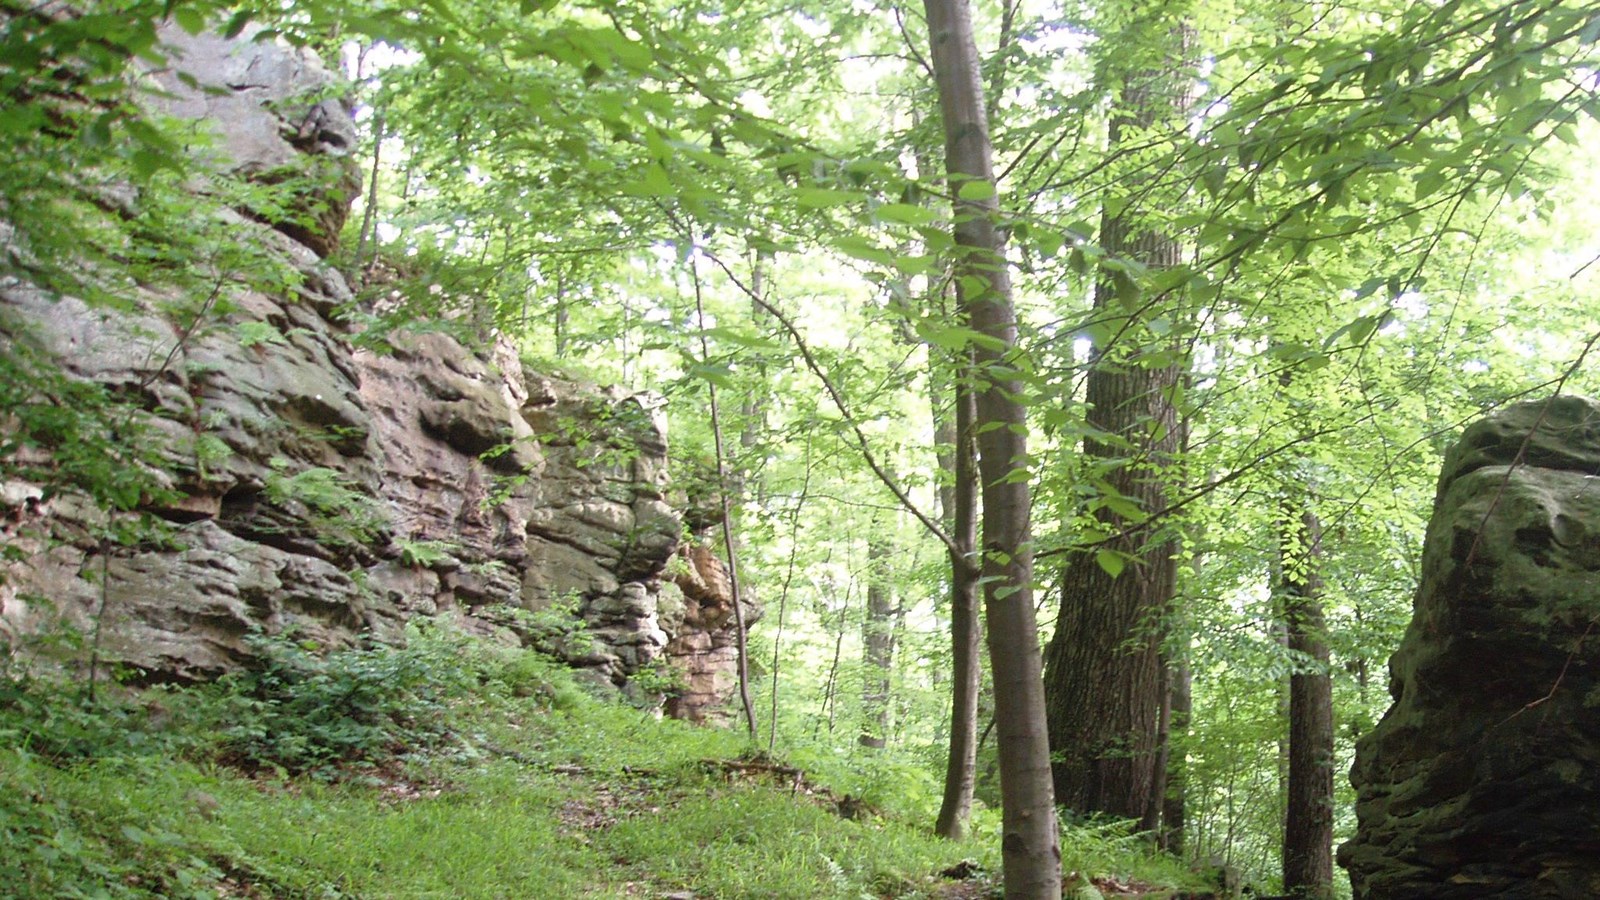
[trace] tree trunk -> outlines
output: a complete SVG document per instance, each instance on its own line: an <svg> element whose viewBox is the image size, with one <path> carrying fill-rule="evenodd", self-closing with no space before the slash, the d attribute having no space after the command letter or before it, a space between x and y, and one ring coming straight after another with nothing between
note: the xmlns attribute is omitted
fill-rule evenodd
<svg viewBox="0 0 1600 900"><path fill-rule="evenodd" d="M708 382L707 387L716 465L717 485L720 502L720 522L728 563L727 567L733 609L738 691L749 737L752 744L759 744L759 732L750 690L747 624L744 613L745 597L741 589L739 555L733 522L733 507L729 496L731 487L715 383ZM696 319L703 326L705 319L701 281L697 260L692 266ZM708 358L707 342L703 329L700 336L701 358Z"/></svg>
<svg viewBox="0 0 1600 900"><path fill-rule="evenodd" d="M1161 839L1160 831L1168 782L1168 772L1170 753L1170 727L1172 718L1170 672L1164 651L1158 666L1159 694L1158 723L1155 743L1156 751L1152 760L1152 787L1144 814L1140 818L1139 829L1159 846Z"/></svg>
<svg viewBox="0 0 1600 900"><path fill-rule="evenodd" d="M1060 803L1080 813L1102 813L1151 825L1149 811L1161 808L1157 792L1158 736L1162 706L1162 619L1174 596L1176 577L1173 542L1159 531L1170 491L1166 475L1182 445L1185 421L1177 415L1171 399L1185 372L1181 365L1150 366L1138 347L1127 349L1113 345L1095 347L1087 380L1088 425L1111 440L1085 439L1084 454L1100 463L1110 489L1138 506L1156 524L1143 525L1103 506L1094 513L1112 539L1068 560L1057 625L1048 649L1046 679L1056 795ZM1184 116L1192 101L1185 77L1187 30L1179 26L1170 36L1180 47L1166 71L1134 73L1123 84L1123 106L1131 112L1112 118L1109 140L1115 150L1124 130ZM1138 228L1120 213L1105 213L1101 225L1101 247L1112 256L1135 260L1155 271L1182 263L1182 245L1166 235ZM1105 278L1095 288L1094 315L1134 342L1142 325L1123 303L1118 285ZM1116 576L1103 563L1126 563ZM1158 297L1147 308L1162 309L1167 305Z"/></svg>
<svg viewBox="0 0 1600 900"><path fill-rule="evenodd" d="M977 545L977 491L972 428L974 417L970 353L964 352L941 359L942 349L929 341L929 383L937 468L952 477L940 481L938 493L941 518L949 536L952 672L951 710L947 762L941 806L935 824L935 834L956 841L964 839L969 826L976 781L982 638L975 550ZM945 290L929 296L929 305L942 316L951 315L945 301ZM919 154L918 172L933 172L933 166Z"/></svg>
<svg viewBox="0 0 1600 900"><path fill-rule="evenodd" d="M838 688L839 674L842 662L842 649L848 620L849 594L848 589L838 614L838 626L834 633L835 645L827 676L824 682L821 707L826 713L825 722L829 736L834 734L838 700ZM819 729L823 721L819 713Z"/></svg>
<svg viewBox="0 0 1600 900"><path fill-rule="evenodd" d="M965 0L924 0L945 139L946 165L955 202L953 230L957 252L955 273L959 302L973 329L996 340L976 348L977 393L975 426L982 491L984 602L998 726L1003 823L1002 852L1005 897L1059 900L1062 890L1057 825L1051 784L1040 659L1031 585L1030 485L1015 472L1027 463L1027 428L1021 383L1003 373L1013 368L1017 334L1010 279L996 222L999 212L988 129L969 5Z"/></svg>
<svg viewBox="0 0 1600 900"><path fill-rule="evenodd" d="M1334 730L1329 656L1321 598L1321 525L1313 511L1304 509L1296 519L1286 519L1282 597L1290 650L1315 662L1315 669L1294 672L1290 677L1289 752L1287 799L1283 852L1284 891L1290 896L1318 900L1332 898L1333 778Z"/></svg>
<svg viewBox="0 0 1600 900"><path fill-rule="evenodd" d="M894 614L887 570L892 545L879 532L868 539L867 600L863 624L862 730L858 740L861 746L880 749L886 746L890 723L889 704L892 668L893 620Z"/></svg>
<svg viewBox="0 0 1600 900"><path fill-rule="evenodd" d="M759 385L744 395L741 401L740 411L743 424L740 434L741 464L738 468L741 499L753 499L759 508L765 508L767 499L765 453L761 445L768 429L767 407L770 394L767 363L764 357L757 355L754 370ZM766 265L759 253L752 252L750 287L752 296L750 307L752 325L764 336L770 328L770 317L760 298L765 296L766 284Z"/></svg>
<svg viewBox="0 0 1600 900"><path fill-rule="evenodd" d="M1184 855L1187 820L1186 796L1187 780L1187 767L1183 751L1186 746L1192 705L1191 674L1187 656L1180 656L1169 662L1169 701L1171 712L1169 747L1174 738L1179 752L1168 754L1168 776L1167 789L1163 801L1160 848L1181 859Z"/></svg>
<svg viewBox="0 0 1600 900"><path fill-rule="evenodd" d="M979 662L982 633L978 604L978 571L973 567L972 554L976 546L977 497L972 444L973 398L963 373L955 382L955 411L951 459L955 480L942 500L955 549L950 550L951 578L951 619L953 683L949 751L943 797L935 828L936 833L953 841L964 838L969 822L975 785L979 693L982 687Z"/></svg>

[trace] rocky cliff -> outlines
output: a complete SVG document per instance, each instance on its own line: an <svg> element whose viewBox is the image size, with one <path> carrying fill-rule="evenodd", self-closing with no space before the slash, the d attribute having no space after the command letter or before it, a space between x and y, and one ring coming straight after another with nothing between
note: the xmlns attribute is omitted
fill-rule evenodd
<svg viewBox="0 0 1600 900"><path fill-rule="evenodd" d="M170 313L172 297L131 285L119 308L92 307L12 275L0 280L0 348L13 353L26 344L76 380L96 383L136 402L139 420L158 443L172 491L143 505L167 526L160 535L131 545L104 539L108 517L84 497L10 477L0 484L0 542L11 558L0 572L0 637L15 650L40 634L99 633L99 658L159 678L207 678L242 662L251 630L294 630L327 646L398 637L417 616L447 616L469 629L542 644L595 674L595 682L623 687L678 645L687 688L678 713L700 719L727 698L726 677L706 669L727 619L700 615L706 592L684 597L669 572L684 527L669 499L664 418L655 398L561 380L525 368L504 338L471 347L439 330L364 334L347 314L359 301L347 280L327 263L356 183L346 155L356 144L349 111L327 97L335 80L313 57L281 44L172 33L174 66L155 74L164 111L204 122L219 135L214 151L232 172L254 179L310 178L291 211L223 210L236 234L294 273L283 290L237 289L199 327ZM721 566L708 555L675 566L676 580Z"/></svg>
<svg viewBox="0 0 1600 900"><path fill-rule="evenodd" d="M1351 778L1358 794L1356 837L1339 851L1359 900L1481 900L1485 898L1591 898L1600 896L1600 583L1600 402L1570 396L1509 406L1470 426L1446 458L1425 546L1422 577L1411 625L1390 663L1393 705L1376 728L1359 742Z"/></svg>

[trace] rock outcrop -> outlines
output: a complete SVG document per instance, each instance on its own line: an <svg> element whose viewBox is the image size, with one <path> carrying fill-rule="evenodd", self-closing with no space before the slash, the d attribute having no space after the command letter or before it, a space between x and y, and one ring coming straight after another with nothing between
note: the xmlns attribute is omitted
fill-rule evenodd
<svg viewBox="0 0 1600 900"><path fill-rule="evenodd" d="M718 631L672 588L665 617L659 607L665 572L679 545L683 520L668 502L665 420L654 398L557 379L525 368L505 340L478 351L442 331L365 334L343 314L358 302L347 280L327 264L354 185L345 155L356 143L347 110L327 97L336 80L308 54L274 42L173 34L175 66L157 75L166 112L206 119L221 133L214 150L233 173L256 179L300 178L300 208L270 219L259 210L220 210L235 231L296 275L291 290L239 290L227 297L227 312L194 329L171 320L159 291L138 288L116 311L49 294L21 278L0 278L0 349L10 352L25 341L75 380L98 383L140 402L140 419L164 456L171 497L147 500L141 509L166 523L160 538L130 545L101 539L108 515L72 491L49 495L36 483L0 477L0 642L17 646L62 627L99 635L99 659L157 678L205 678L239 664L249 653L247 633L291 629L328 646L399 637L416 616L445 616L470 629L541 644L619 688L661 659L674 638L695 646L689 683L704 690L683 710L693 718L726 699L726 685L705 674L695 630Z"/></svg>
<svg viewBox="0 0 1600 900"><path fill-rule="evenodd" d="M1600 402L1570 396L1511 405L1470 426L1445 461L1424 551L1423 573L1411 625L1390 663L1393 705L1375 729L1358 743L1351 779L1358 794L1356 837L1340 849L1340 863L1349 871L1357 900L1453 900L1600 897L1600 543Z"/></svg>
<svg viewBox="0 0 1600 900"><path fill-rule="evenodd" d="M725 701L736 692L738 652L733 590L725 564L704 544L690 544L681 550L669 584L664 587L661 610L673 636L666 649L678 672L679 684L666 702L666 712L673 717L705 724L727 724L732 716ZM746 627L758 621L762 610L742 595L740 599Z"/></svg>

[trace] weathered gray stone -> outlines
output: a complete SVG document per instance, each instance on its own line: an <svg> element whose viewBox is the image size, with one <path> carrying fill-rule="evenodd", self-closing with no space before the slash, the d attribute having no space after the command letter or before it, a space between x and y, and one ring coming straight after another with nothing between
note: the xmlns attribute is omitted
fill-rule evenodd
<svg viewBox="0 0 1600 900"><path fill-rule="evenodd" d="M492 340L479 351L444 333L390 333L388 354L354 347L352 328L337 317L355 295L342 275L323 262L351 198L347 155L356 137L332 76L307 53L274 43L173 33L175 68L148 75L169 93L155 101L168 113L202 118L229 170L272 182L291 172L327 179L292 222L260 223L258 214L230 214L240 240L253 242L298 275L300 284L280 295L247 290L229 296L229 312L192 333L162 312L167 297L135 293L128 309L101 311L12 280L0 285L0 342L22 329L71 376L136 393L172 467L179 498L145 510L169 521L168 545L103 548L93 531L106 517L84 498L13 481L0 484L0 543L22 551L23 561L0 565L0 642L25 642L66 624L88 632L99 618L104 663L129 665L155 678L206 678L240 663L250 651L242 638L252 629L294 629L326 646L349 645L365 634L400 641L411 618L438 615L492 639L535 638L539 626L511 612L574 608L578 620L555 630L569 661L614 687L664 656L672 628L711 628L705 645L726 669L725 619L657 594L682 532L681 516L667 503L666 438L660 399L570 382L525 370L510 342ZM703 681L713 657L703 653L693 669ZM194 90L177 71L214 90Z"/></svg>
<svg viewBox="0 0 1600 900"><path fill-rule="evenodd" d="M1469 427L1446 460L1426 544L1413 621L1390 663L1393 705L1376 728L1359 742L1351 779L1358 792L1358 835L1339 850L1358 900L1464 900L1482 898L1591 898L1600 896L1600 634L1595 634L1600 618L1600 402L1562 397L1510 406Z"/></svg>
<svg viewBox="0 0 1600 900"><path fill-rule="evenodd" d="M276 227L325 257L330 254L359 185L356 169L349 159L358 142L353 120L340 99L341 85L309 49L295 49L280 40L255 40L261 29L253 27L235 41L210 33L191 35L178 28L165 28L161 34L171 57L170 64L149 74L162 92L148 101L160 111L192 122L214 140L223 167L244 176L271 182L305 178L311 189L299 194L300 204L294 215L279 220Z"/></svg>

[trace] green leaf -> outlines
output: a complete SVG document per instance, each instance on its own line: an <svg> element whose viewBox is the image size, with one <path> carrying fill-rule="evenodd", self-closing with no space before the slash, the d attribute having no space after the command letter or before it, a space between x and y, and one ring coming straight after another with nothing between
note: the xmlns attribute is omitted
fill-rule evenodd
<svg viewBox="0 0 1600 900"><path fill-rule="evenodd" d="M1052 258L1066 245L1067 239L1066 235L1061 232L1051 229L1037 229L1033 235L1033 245L1042 257L1047 259Z"/></svg>
<svg viewBox="0 0 1600 900"><path fill-rule="evenodd" d="M1446 183L1447 179L1444 173L1429 168L1416 177L1414 199L1420 201L1433 194Z"/></svg>
<svg viewBox="0 0 1600 900"><path fill-rule="evenodd" d="M865 193L821 188L798 188L795 193L795 202L804 208L819 209L839 206L863 201L866 197Z"/></svg>
<svg viewBox="0 0 1600 900"><path fill-rule="evenodd" d="M186 32L191 35L197 35L206 29L206 22L204 14L193 6L181 5L172 10L173 20Z"/></svg>
<svg viewBox="0 0 1600 900"><path fill-rule="evenodd" d="M995 197L997 193L994 183L981 179L974 179L963 182L958 188L957 196L960 200L973 202L986 200Z"/></svg>
<svg viewBox="0 0 1600 900"><path fill-rule="evenodd" d="M761 336L724 326L718 326L706 329L702 332L709 338L722 341L751 349L777 349L780 345Z"/></svg>
<svg viewBox="0 0 1600 900"><path fill-rule="evenodd" d="M241 10L233 15L223 31L223 36L230 40L236 38L241 34L253 17L253 12L249 10Z"/></svg>
<svg viewBox="0 0 1600 900"><path fill-rule="evenodd" d="M953 353L958 353L970 345L982 347L991 350L1000 350L1004 348L1004 342L997 338L964 326L934 326L925 321L917 323L914 330L922 341Z"/></svg>
<svg viewBox="0 0 1600 900"><path fill-rule="evenodd" d="M898 203L890 203L876 208L872 212L874 218L881 222L888 222L911 225L928 225L938 220L939 216L932 211L924 207Z"/></svg>
<svg viewBox="0 0 1600 900"><path fill-rule="evenodd" d="M1364 344L1376 330L1389 320L1390 314L1386 311L1380 314L1360 316L1337 329L1323 341L1323 350L1331 349L1342 337L1348 336L1350 346L1358 346Z"/></svg>
<svg viewBox="0 0 1600 900"><path fill-rule="evenodd" d="M1095 560L1098 566L1113 578L1119 577L1125 568L1126 562L1123 556L1115 551L1105 550L1098 550L1095 555Z"/></svg>
<svg viewBox="0 0 1600 900"><path fill-rule="evenodd" d="M658 163L651 163L644 167L642 178L621 185L621 190L628 195L642 197L660 197L671 196L675 191L670 177L664 168Z"/></svg>
<svg viewBox="0 0 1600 900"><path fill-rule="evenodd" d="M731 368L725 364L713 364L697 363L690 366L684 374L690 379L704 381L718 388L731 388Z"/></svg>
<svg viewBox="0 0 1600 900"><path fill-rule="evenodd" d="M844 235L834 241L833 246L849 257L888 267L895 266L895 257L893 253L880 247L858 235Z"/></svg>
<svg viewBox="0 0 1600 900"><path fill-rule="evenodd" d="M1120 270L1112 270L1111 279L1116 298L1123 306L1131 311L1138 307L1142 292L1136 280L1127 272Z"/></svg>
<svg viewBox="0 0 1600 900"><path fill-rule="evenodd" d="M279 329L269 323L262 321L248 321L239 323L234 329L237 341L241 347L250 347L265 344L285 345L287 341Z"/></svg>

